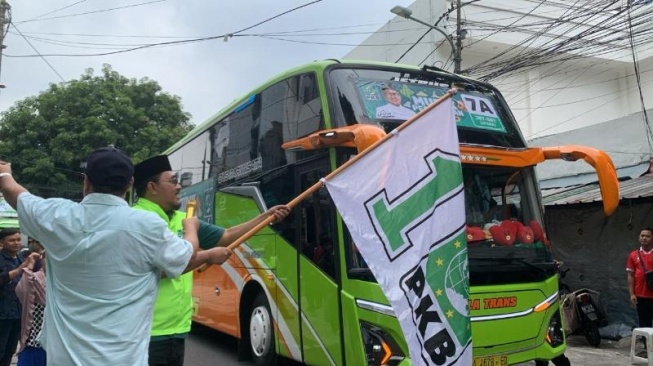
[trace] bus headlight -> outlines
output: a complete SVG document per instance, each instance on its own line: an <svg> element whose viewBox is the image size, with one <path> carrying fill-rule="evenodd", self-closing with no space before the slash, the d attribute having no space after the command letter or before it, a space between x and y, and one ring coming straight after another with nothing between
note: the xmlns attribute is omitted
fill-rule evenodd
<svg viewBox="0 0 653 366"><path fill-rule="evenodd" d="M390 366L398 364L405 357L390 335L385 332L381 329L365 322L361 322L361 330L363 342L367 360L367 365L372 366Z"/></svg>
<svg viewBox="0 0 653 366"><path fill-rule="evenodd" d="M547 342L552 347L557 347L564 344L564 335L560 318L560 312L556 311L554 315L551 317L545 338Z"/></svg>

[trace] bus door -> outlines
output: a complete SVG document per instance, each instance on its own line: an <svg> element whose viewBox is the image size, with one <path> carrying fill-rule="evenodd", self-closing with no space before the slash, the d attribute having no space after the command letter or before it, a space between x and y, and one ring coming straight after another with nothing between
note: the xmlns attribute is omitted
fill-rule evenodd
<svg viewBox="0 0 653 366"><path fill-rule="evenodd" d="M301 340L304 362L313 365L336 365L342 363L341 351L343 347L341 339L338 279L338 237L336 229L336 212L326 188L324 187L303 201L295 209L301 254L299 258L298 269L301 324ZM295 186L299 189L298 194L315 184L329 173L328 157L324 157L296 167Z"/></svg>

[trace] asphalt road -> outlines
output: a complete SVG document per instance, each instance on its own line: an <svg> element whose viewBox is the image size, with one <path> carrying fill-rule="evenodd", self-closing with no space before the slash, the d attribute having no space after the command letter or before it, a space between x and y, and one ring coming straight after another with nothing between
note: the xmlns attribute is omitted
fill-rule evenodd
<svg viewBox="0 0 653 366"><path fill-rule="evenodd" d="M186 342L185 358L184 362L185 366L223 365L226 366L247 366L254 365L250 362L238 362L237 357L237 341L236 339L206 327L194 324L190 335Z"/></svg>
<svg viewBox="0 0 653 366"><path fill-rule="evenodd" d="M245 366L254 365L250 362L238 363L237 358L237 340L213 330L202 326L194 325L193 330L187 342L185 364L187 366L200 366L212 364L230 366L234 365ZM618 341L614 341L603 339L600 347L596 348L589 345L583 336L572 335L568 339L568 349L566 353L573 366L611 366L630 365L630 337L626 337ZM282 365L300 365L285 360ZM533 362L520 364L519 366L534 366Z"/></svg>
<svg viewBox="0 0 653 366"><path fill-rule="evenodd" d="M194 324L191 332L186 344L184 366L202 366L209 365L232 366L252 366L254 363L245 361L239 363L237 353L237 345L238 343L236 339L209 328ZM297 366L302 365L296 362L284 359L279 361L278 365L285 366Z"/></svg>
<svg viewBox="0 0 653 366"><path fill-rule="evenodd" d="M630 365L630 351L631 337L626 337L618 341L602 339L601 344L598 348L590 346L582 335L572 335L567 338L568 343L568 347L565 353L570 360L572 366L623 366ZM517 366L533 366L534 362L518 364ZM647 363L642 363L639 365L644 365Z"/></svg>
<svg viewBox="0 0 653 366"><path fill-rule="evenodd" d="M237 340L231 337L205 327L193 324L193 329L186 343L185 366L219 365L224 366L252 366L252 362L237 362ZM584 337L575 335L568 338L568 349L566 353L573 366L609 366L630 365L630 337L626 337L618 341L614 341L603 339L600 348L590 347ZM300 364L288 361L284 361L279 364L286 366L295 366ZM533 362L518 364L518 366L533 366ZM11 365L15 365L15 357ZM645 362L638 365L645 365Z"/></svg>

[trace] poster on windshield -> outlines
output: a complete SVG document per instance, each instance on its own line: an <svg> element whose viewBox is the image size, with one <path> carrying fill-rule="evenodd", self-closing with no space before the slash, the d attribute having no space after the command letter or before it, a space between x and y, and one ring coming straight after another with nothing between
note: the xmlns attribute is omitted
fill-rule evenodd
<svg viewBox="0 0 653 366"><path fill-rule="evenodd" d="M390 81L368 80L360 80L356 82L356 86L368 116L372 119L389 119L406 120L425 108L446 93L447 87ZM506 129L498 114L495 106L491 99L480 93L470 92L459 92L453 96L453 109L457 126L490 131L506 133Z"/></svg>

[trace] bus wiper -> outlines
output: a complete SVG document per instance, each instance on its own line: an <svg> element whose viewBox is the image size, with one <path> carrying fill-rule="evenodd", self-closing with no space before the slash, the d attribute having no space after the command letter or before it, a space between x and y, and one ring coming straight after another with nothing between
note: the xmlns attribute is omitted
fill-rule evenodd
<svg viewBox="0 0 653 366"><path fill-rule="evenodd" d="M548 271L546 269L539 266L528 261L524 258L516 257L488 257L486 258L469 258L469 260L485 261L500 262L509 262L507 263L516 262L525 265L530 268L536 269L539 272L546 275ZM552 269L554 265L552 262L550 265ZM550 263L541 263L547 265Z"/></svg>

